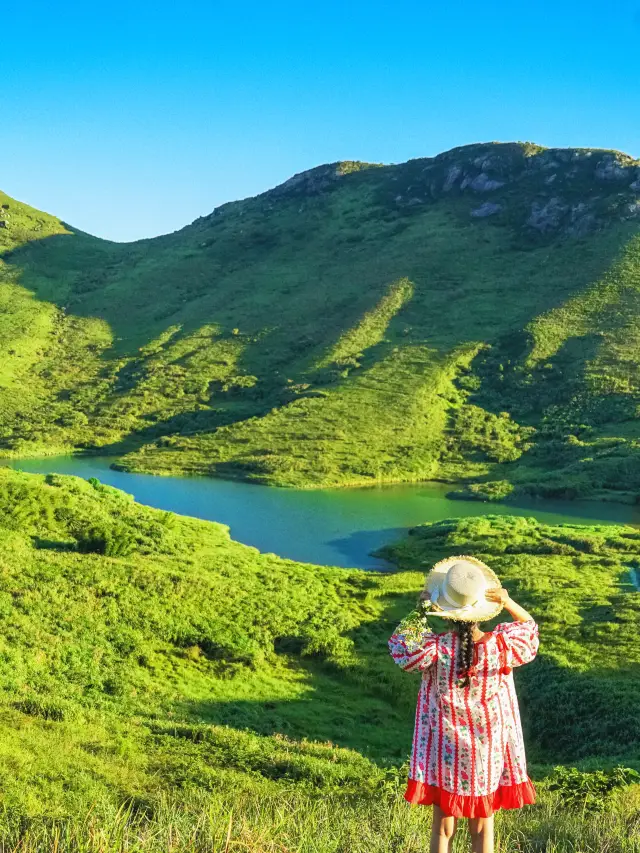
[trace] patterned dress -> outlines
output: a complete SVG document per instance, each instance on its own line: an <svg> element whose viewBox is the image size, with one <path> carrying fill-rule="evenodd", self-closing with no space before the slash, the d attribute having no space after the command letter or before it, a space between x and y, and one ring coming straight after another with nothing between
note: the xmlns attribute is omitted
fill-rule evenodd
<svg viewBox="0 0 640 853"><path fill-rule="evenodd" d="M389 641L392 657L406 672L419 671L423 673L418 699L408 784L404 799L415 804L438 804L445 814L461 817L487 817L499 809L516 808L535 802L535 789L527 774L524 745L512 668L527 663L535 657L538 647L538 627L534 621L503 623L474 644L474 661L469 671L470 683L466 688L458 685L457 660L459 637L453 632L435 634L430 631L424 618L415 612L399 625Z"/></svg>

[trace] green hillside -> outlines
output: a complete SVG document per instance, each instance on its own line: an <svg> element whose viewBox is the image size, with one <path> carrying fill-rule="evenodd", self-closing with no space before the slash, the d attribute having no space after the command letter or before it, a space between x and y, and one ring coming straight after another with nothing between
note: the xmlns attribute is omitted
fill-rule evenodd
<svg viewBox="0 0 640 853"><path fill-rule="evenodd" d="M313 486L438 478L458 483L464 494L497 498L520 492L567 497L588 496L634 502L640 494L640 394L636 364L640 355L640 164L617 151L549 149L521 143L473 145L395 166L343 162L315 168L256 198L227 204L172 235L120 245L93 238L4 196L0 236L0 453L19 456L75 449L113 453L122 467L137 471L202 473L283 485Z"/></svg>
<svg viewBox="0 0 640 853"><path fill-rule="evenodd" d="M429 811L411 810L402 797L418 681L392 665L385 643L394 626L413 607L426 564L452 552L471 552L491 563L511 591L540 621L542 646L537 662L517 673L532 772L540 790L540 804L519 815L499 815L498 834L504 850L627 853L640 850L640 788L629 771L640 768L638 593L630 582L630 567L640 568L640 532L625 527L547 527L531 519L492 516L426 525L386 551L401 571L386 575L294 563L233 542L223 526L146 508L111 487L70 477L29 475L4 469L0 471L0 744L0 825L5 849L28 851L297 851L301 853L423 851ZM602 816L600 786L615 785L617 765L625 768ZM579 767L564 779L553 766Z"/></svg>

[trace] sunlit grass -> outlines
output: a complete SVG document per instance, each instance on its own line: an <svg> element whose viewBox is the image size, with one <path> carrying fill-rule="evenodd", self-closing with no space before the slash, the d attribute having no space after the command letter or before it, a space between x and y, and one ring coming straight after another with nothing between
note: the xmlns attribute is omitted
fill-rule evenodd
<svg viewBox="0 0 640 853"><path fill-rule="evenodd" d="M179 802L166 796L153 805L152 815L135 808L131 803L109 811L93 811L62 821L32 820L18 828L5 823L0 850L46 853L63 850L75 853L120 853L125 850L146 853L225 853L242 850L257 853L396 853L422 853L428 845L431 809L409 806L399 796L357 797L332 796L320 797L311 793L284 789L277 792L241 789L217 791L206 797L190 791ZM498 813L496 820L496 849L504 853L636 853L640 848L640 817L632 793L615 800L605 815L566 810L559 799L547 796L537 805L521 811ZM458 853L470 849L467 822L462 820L452 849Z"/></svg>
<svg viewBox="0 0 640 853"><path fill-rule="evenodd" d="M630 582L628 567L640 562L640 533L629 527L544 526L532 519L505 517L467 518L422 526L387 552L401 570L388 575L295 563L234 542L223 526L142 507L116 489L72 477L31 475L0 470L0 835L7 850L109 851L226 850L288 851L419 851L428 833L429 810L411 809L402 799L418 683L390 661L385 641L397 623L413 606L427 566L446 553L474 553L492 565L515 596L536 615L542 631L539 659L517 673L531 772L540 789L540 804L517 815L501 815L497 825L503 851L637 851L638 786L619 789L603 813L566 803L546 785L554 764L578 765L585 773L618 766L639 768L637 593Z"/></svg>

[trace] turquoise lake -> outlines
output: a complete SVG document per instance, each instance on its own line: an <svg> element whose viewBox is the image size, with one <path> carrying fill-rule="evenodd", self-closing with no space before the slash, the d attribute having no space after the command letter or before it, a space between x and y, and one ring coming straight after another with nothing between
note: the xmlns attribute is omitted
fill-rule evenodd
<svg viewBox="0 0 640 853"><path fill-rule="evenodd" d="M591 502L533 501L512 505L452 500L445 497L450 485L434 483L341 489L307 490L273 488L241 482L199 477L164 477L120 472L110 469L110 457L65 457L4 461L8 466L30 472L71 474L86 478L93 477L130 493L142 504L229 525L233 539L264 551L299 561L335 566L381 569L386 564L370 555L371 551L400 536L406 528L425 522L472 515L503 514L530 516L549 523L622 523L640 525L640 507Z"/></svg>

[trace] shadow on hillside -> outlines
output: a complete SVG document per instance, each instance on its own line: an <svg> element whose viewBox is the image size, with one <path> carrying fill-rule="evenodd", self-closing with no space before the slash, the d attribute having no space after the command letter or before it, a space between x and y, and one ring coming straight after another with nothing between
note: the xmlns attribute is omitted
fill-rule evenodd
<svg viewBox="0 0 640 853"><path fill-rule="evenodd" d="M294 739L327 742L355 750L375 760L401 762L406 758L411 745L412 729L419 678L408 676L392 664L387 648L387 640L395 627L416 601L414 596L391 594L386 597L384 618L372 623L364 623L348 634L356 646L358 661L346 667L322 655L303 657L297 651L305 640L298 637L283 637L277 646L283 650L278 655L287 672L287 682L300 691L299 699L287 700L277 698L260 700L242 699L231 701L186 701L172 705L173 719L195 724L204 723L249 730L260 735L280 734ZM242 673L234 677L242 680Z"/></svg>
<svg viewBox="0 0 640 853"><path fill-rule="evenodd" d="M142 447L155 442L167 436L188 437L209 433L231 421L219 417L215 409L204 411L195 411L178 414L164 420L155 421L144 427L131 431L124 438L109 444L102 445L94 451L100 455L111 456L121 456L138 451Z"/></svg>
<svg viewBox="0 0 640 853"><path fill-rule="evenodd" d="M541 512L575 518L575 522L558 521L557 524L570 523L583 524L590 520L595 524L609 521L616 524L627 524L636 525L640 523L640 513L637 507L627 504L583 499L515 496L517 497L504 501L505 505L524 510L531 510L533 514ZM622 514L629 517L625 519L621 519ZM546 523L554 524L553 520Z"/></svg>
<svg viewBox="0 0 640 853"><path fill-rule="evenodd" d="M370 564L365 567L369 570L385 572L397 570L395 566L381 558L376 557L373 552L385 545L400 540L406 532L406 528L386 528L386 529L354 531L347 536L331 540L327 544L335 549L348 559L354 561L354 565L361 564L363 554L370 556Z"/></svg>
<svg viewBox="0 0 640 853"><path fill-rule="evenodd" d="M107 322L117 339L132 330L132 316L142 313L145 306L132 288L123 288L129 276L135 281L136 270L144 267L146 262L160 247L151 248L152 240L144 240L129 244L121 244L99 239L68 226L71 233L53 235L18 246L4 256L5 263L16 266L20 273L19 284L34 293L37 298L53 303L79 317L99 317ZM145 323L145 332L148 328L152 336L169 322L151 320ZM56 299L55 282L56 271L67 286L60 290L64 297ZM158 306L146 298L146 314L153 316ZM98 295L106 292L110 295L102 301L99 312L95 309ZM141 338L132 342L132 349L146 342ZM114 284L117 290L109 292ZM141 288L140 296L145 295Z"/></svg>
<svg viewBox="0 0 640 853"><path fill-rule="evenodd" d="M112 456L117 457L136 452L146 445L152 444L166 437L190 439L202 435L209 436L220 427L232 424L237 424L250 417L260 417L265 413L256 407L250 412L243 412L239 417L237 412L228 413L221 409L196 410L183 412L166 419L150 422L147 426L133 430L120 440L94 448L86 448L85 452L89 455ZM216 464L211 463L211 473L215 474ZM254 458L247 453L247 458ZM168 445L167 450L173 449Z"/></svg>
<svg viewBox="0 0 640 853"><path fill-rule="evenodd" d="M618 756L622 762L638 766L640 762L640 722L637 687L640 674L640 664L619 660L620 668L600 668L582 672L558 666L552 659L541 654L538 660L524 669L517 680L527 740L534 759L550 763L556 761L571 762L592 757ZM612 654L612 665L617 661Z"/></svg>
<svg viewBox="0 0 640 853"><path fill-rule="evenodd" d="M73 542L61 540L62 541L43 538L39 536L32 537L33 546L38 550L50 550L66 552L75 550L76 546Z"/></svg>
<svg viewBox="0 0 640 853"><path fill-rule="evenodd" d="M250 416L257 417L291 400L279 398L288 377L297 376L307 363L311 351L328 352L345 322L352 328L382 294L382 290L373 297L372 282L378 280L376 271L353 304L345 307L343 287L337 286L342 278L353 278L358 268L352 266L350 249L326 278L331 287L323 288L322 321L316 322L315 288L307 292L295 278L284 287L279 283L284 272L276 263L273 274L265 276L269 287L259 292L271 294L271 303L258 301L253 289L242 285L245 268L232 265L225 274L227 291L202 287L202 259L184 234L125 244L110 243L78 232L31 241L4 256L5 263L17 267L19 284L40 299L54 303L74 317L100 318L108 324L116 342L114 348L100 354L104 365L112 365L117 353L140 359L139 348L175 324L181 326L180 337L204 324L223 320L241 326L247 316L260 331L259 344L244 347L238 362L239 373L256 374L268 388L267 399L248 399L251 411L240 417L235 409L229 419L214 412L189 412L145 425L122 440L100 449L103 454L123 455L166 435L210 433L225 423L236 423ZM593 265L573 270L565 292L557 292L558 305L600 278L620 254L630 235L623 229L618 237L604 244ZM522 329L542 311L549 311L549 294L529 287L530 304L525 301L514 322ZM472 317L488 297L484 290L470 288L460 309L465 317ZM469 340L468 332L461 327L442 349L449 349ZM258 239L256 252L268 254L270 242ZM416 291L428 290L427 281L416 276ZM135 387L135 367L131 376L123 368L123 375ZM423 321L421 302L415 308L417 320ZM291 259L299 257L299 246L292 244ZM493 408L502 412L505 403L499 398ZM231 255L238 258L237 234ZM279 318L274 326L265 321L271 315ZM108 394L118 396L118 383ZM283 380L269 385L277 373ZM247 465L256 465L255 458L247 460Z"/></svg>
<svg viewBox="0 0 640 853"><path fill-rule="evenodd" d="M374 623L364 624L350 634L358 651L358 664L348 667L319 657L305 658L292 654L283 659L288 669L298 675L303 686L299 699L216 701L191 701L174 705L175 719L190 723L206 723L248 730L260 735L281 734L291 738L325 742L351 748L377 761L400 762L407 758L410 748L419 678L395 667L387 652L386 641L402 617L412 608L415 598L403 594L388 595L384 617ZM640 665L612 658L611 667L582 672L562 667L542 652L534 662L515 671L529 760L546 764L574 762L590 758L606 758L640 767L640 720L637 688Z"/></svg>

